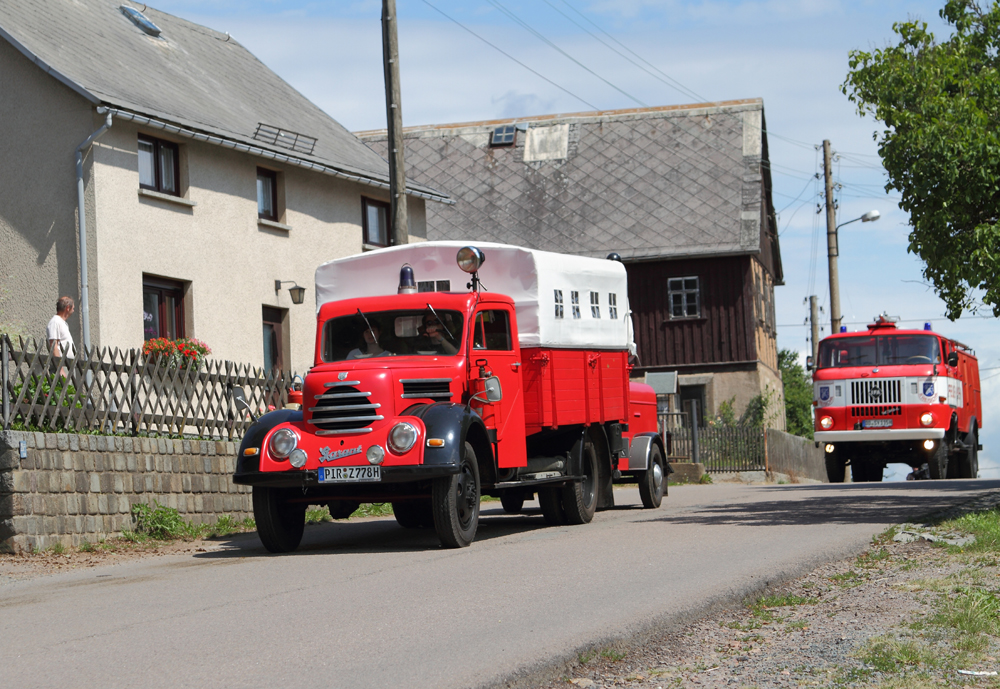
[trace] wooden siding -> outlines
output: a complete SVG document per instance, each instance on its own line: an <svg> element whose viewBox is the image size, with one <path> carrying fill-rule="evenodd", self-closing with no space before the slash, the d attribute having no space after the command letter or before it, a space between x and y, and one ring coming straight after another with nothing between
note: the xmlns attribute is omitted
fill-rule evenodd
<svg viewBox="0 0 1000 689"><path fill-rule="evenodd" d="M750 255L700 259L631 263L627 264L629 279L629 298L640 362L638 369L746 362L755 361L758 357L755 339L754 288ZM670 320L667 284L669 277L699 277L701 315L697 318Z"/></svg>

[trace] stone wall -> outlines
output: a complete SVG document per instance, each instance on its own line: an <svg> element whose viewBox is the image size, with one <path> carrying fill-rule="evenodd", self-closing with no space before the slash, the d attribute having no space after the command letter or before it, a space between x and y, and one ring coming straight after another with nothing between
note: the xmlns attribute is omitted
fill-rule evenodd
<svg viewBox="0 0 1000 689"><path fill-rule="evenodd" d="M85 540L94 543L133 527L131 511L134 504L155 502L178 510L189 522L210 523L225 514L238 519L253 515L249 487L233 485L231 478L235 464L236 448L232 442L138 438L8 431L0 433L0 551L16 551L47 548L58 542L73 547Z"/></svg>
<svg viewBox="0 0 1000 689"><path fill-rule="evenodd" d="M767 429L767 445L768 467L770 471L789 475L793 477L813 479L826 483L828 479L826 473L823 449L815 447L815 441L794 435L775 429Z"/></svg>

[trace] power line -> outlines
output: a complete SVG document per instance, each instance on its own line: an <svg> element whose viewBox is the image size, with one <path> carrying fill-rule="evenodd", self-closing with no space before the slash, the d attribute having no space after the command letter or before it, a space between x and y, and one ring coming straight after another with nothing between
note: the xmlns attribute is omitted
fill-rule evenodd
<svg viewBox="0 0 1000 689"><path fill-rule="evenodd" d="M464 30L496 50L511 60L535 75L569 95L583 103L592 110L599 110L599 108L533 69L469 28L464 25L429 2L429 0L422 0L426 5L457 25Z"/></svg>
<svg viewBox="0 0 1000 689"><path fill-rule="evenodd" d="M643 107L648 107L648 105L600 75L585 65L521 19L497 0L486 0L492 5L533 35L540 40L586 71L617 91L638 104Z"/></svg>

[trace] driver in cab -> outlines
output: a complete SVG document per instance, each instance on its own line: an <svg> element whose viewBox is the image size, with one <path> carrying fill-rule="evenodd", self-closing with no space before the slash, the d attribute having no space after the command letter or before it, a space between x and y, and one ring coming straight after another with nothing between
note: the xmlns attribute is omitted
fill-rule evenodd
<svg viewBox="0 0 1000 689"><path fill-rule="evenodd" d="M458 346L451 341L451 337L437 316L433 314L425 314L422 324L418 331L418 337L415 344L417 350L451 355L458 353Z"/></svg>

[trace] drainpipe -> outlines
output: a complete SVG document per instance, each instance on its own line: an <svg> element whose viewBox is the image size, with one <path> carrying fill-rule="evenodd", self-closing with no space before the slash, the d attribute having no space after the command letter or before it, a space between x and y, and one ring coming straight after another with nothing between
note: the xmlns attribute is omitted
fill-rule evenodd
<svg viewBox="0 0 1000 689"><path fill-rule="evenodd" d="M84 353L88 353L91 348L89 313L89 299L86 220L85 201L85 191L83 175L83 156L86 149L112 125L112 113L103 107L97 107L97 114L106 114L106 120L104 124L90 135L76 150L76 176L79 225L80 263L81 284L80 307Z"/></svg>

